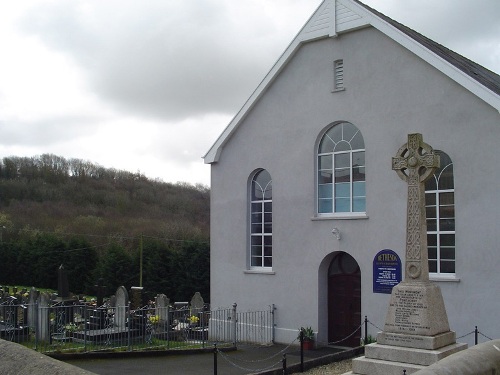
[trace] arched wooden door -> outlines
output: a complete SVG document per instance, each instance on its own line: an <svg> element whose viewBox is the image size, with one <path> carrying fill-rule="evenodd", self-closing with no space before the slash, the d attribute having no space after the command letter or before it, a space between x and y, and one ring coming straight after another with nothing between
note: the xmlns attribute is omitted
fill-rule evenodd
<svg viewBox="0 0 500 375"><path fill-rule="evenodd" d="M360 345L361 331L360 327L361 321L361 277L359 265L353 257L344 252L339 252L330 263L328 275L328 342L337 345L344 346L355 347Z"/></svg>

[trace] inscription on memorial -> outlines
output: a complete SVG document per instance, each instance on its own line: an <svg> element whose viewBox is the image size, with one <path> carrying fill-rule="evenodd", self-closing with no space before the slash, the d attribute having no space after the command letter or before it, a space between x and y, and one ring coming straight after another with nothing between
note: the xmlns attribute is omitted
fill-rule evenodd
<svg viewBox="0 0 500 375"><path fill-rule="evenodd" d="M412 290L403 289L399 290L395 290L389 306L394 312L394 323L391 325L401 331L410 333L422 329L429 329L430 327L426 326L423 318L428 307L427 305L425 296L422 290Z"/></svg>

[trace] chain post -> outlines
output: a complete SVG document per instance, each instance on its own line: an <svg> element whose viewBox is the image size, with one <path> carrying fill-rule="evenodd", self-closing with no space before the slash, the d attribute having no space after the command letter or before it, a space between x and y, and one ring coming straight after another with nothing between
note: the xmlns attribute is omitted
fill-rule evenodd
<svg viewBox="0 0 500 375"><path fill-rule="evenodd" d="M479 344L478 343L478 328L479 327L475 326L475 345Z"/></svg>
<svg viewBox="0 0 500 375"><path fill-rule="evenodd" d="M286 357L286 353L284 354L283 355L282 363L283 367L283 375L287 375L287 370Z"/></svg>
<svg viewBox="0 0 500 375"><path fill-rule="evenodd" d="M365 336L364 345L366 346L368 342L368 320L366 314L365 317L364 324L365 332Z"/></svg>
<svg viewBox="0 0 500 375"><path fill-rule="evenodd" d="M218 344L214 343L214 352L213 350L214 358L214 363L213 372L214 370L213 374L216 375L217 375L217 345Z"/></svg>

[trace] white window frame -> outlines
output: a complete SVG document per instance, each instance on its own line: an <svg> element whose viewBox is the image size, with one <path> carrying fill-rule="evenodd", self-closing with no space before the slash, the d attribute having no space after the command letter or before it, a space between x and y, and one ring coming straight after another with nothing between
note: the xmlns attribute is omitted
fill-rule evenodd
<svg viewBox="0 0 500 375"><path fill-rule="evenodd" d="M316 214L316 218L333 218L337 219L366 218L366 174L364 179L365 189L365 196L356 196L364 198L365 211L354 211L354 200L353 179L353 172L354 168L353 159L353 155L359 152L363 152L365 157L365 164L361 167L365 168L365 174L366 172L366 153L365 148L353 149L342 151L320 153L319 148L323 139L332 128L336 126L341 126L344 124L348 124L354 126L357 130L355 135L359 134L362 138L362 132L353 124L346 122L342 122L329 126L323 133L317 145L316 152L316 206L315 210ZM335 178L335 155L339 155L342 154L349 154L350 166L349 197L350 201L349 206L349 211L335 211L335 199L336 195ZM320 184L319 180L320 168L320 157L331 156L332 174L332 194L331 198L332 204L332 212L320 212L320 201L323 199L331 199L329 198L320 198L320 186L326 184ZM349 139L342 139L342 141L347 141L349 144L354 138L354 136ZM321 169L325 171L329 169ZM336 143L333 139L332 142Z"/></svg>
<svg viewBox="0 0 500 375"><path fill-rule="evenodd" d="M250 212L249 221L250 228L249 229L250 236L248 264L248 270L254 270L271 271L273 262L272 225L273 212L272 211L272 193L270 199L265 199L265 193L270 188L272 192L272 176L266 186L261 186L261 190L263 193L263 199L252 199L253 193L254 182L257 183L256 178L261 172L266 171L262 169L254 173L252 178L250 181L250 193L249 200L250 204L249 211ZM256 258L253 254L253 238L260 238L261 245L260 254L260 261L261 265L253 265L253 260ZM259 231L254 231L254 225L258 223L253 222L253 216L255 213L263 215L260 224L261 226ZM269 246L269 240L271 243L271 255L266 255L266 246ZM265 228L266 224L271 226L271 231L266 231ZM252 208L256 205L260 205L260 209L256 211ZM271 266L264 265L269 258L271 262ZM270 221L266 221L266 214L270 214ZM271 207L270 212L265 210L266 205Z"/></svg>
<svg viewBox="0 0 500 375"><path fill-rule="evenodd" d="M445 166L443 166L438 170L439 174L438 176L435 175L430 178L435 178L436 189L426 189L425 192L426 197L432 194L434 197L435 204L431 205L426 204L426 208L431 207L435 209L436 230L427 230L427 235L431 235L436 236L436 268L437 272L429 272L430 277L438 279L441 278L456 278L456 208L454 182L454 168L452 173L453 181L453 189L439 189L439 182L441 175L446 168L454 165L450 157L446 154L449 159L451 161ZM451 193L453 194L453 200L455 227L454 225L455 230L441 230L440 219L440 206L448 206L440 203L440 194ZM454 243L454 264L455 272L441 272L441 254L443 248L441 244L441 235L453 235ZM437 150L435 151L440 152L445 154L444 152Z"/></svg>

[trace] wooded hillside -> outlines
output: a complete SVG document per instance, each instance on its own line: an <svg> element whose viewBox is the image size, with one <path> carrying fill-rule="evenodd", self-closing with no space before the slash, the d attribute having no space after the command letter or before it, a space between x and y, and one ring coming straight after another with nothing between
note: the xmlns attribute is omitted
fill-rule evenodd
<svg viewBox="0 0 500 375"><path fill-rule="evenodd" d="M0 234L2 257L0 283L35 285L39 287L57 287L57 269L62 263L69 274L72 291L76 293L92 293L92 287L100 276L111 290L123 284L127 287L139 285L141 247L143 255L143 287L151 293L163 293L175 300L185 300L199 290L205 299L209 299L209 190L206 186L181 183L174 184L146 178L143 174L113 169L107 169L87 161L76 159L67 160L56 155L46 154L33 157L5 157L0 164Z"/></svg>

